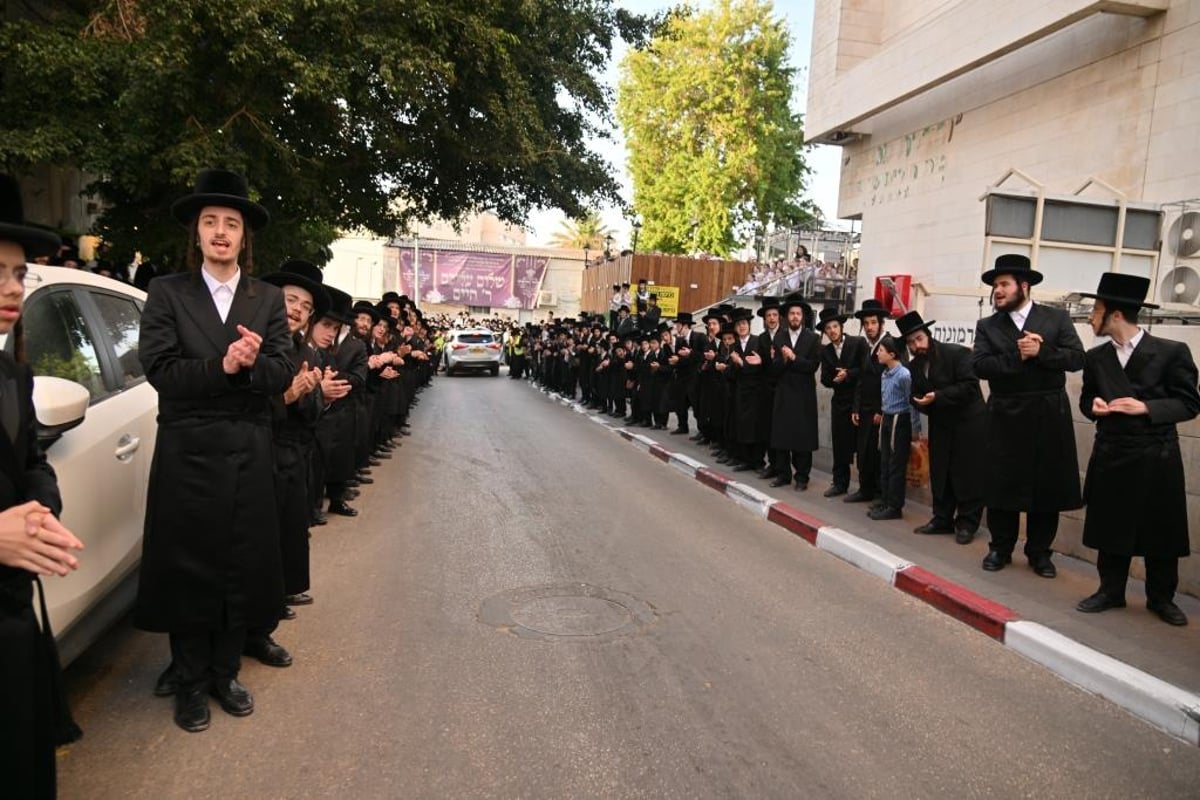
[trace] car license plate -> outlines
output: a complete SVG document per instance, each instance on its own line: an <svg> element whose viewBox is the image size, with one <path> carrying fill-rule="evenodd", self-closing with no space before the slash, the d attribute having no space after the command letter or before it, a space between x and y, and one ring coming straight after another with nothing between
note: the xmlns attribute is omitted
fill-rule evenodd
<svg viewBox="0 0 1200 800"><path fill-rule="evenodd" d="M469 349L469 352L476 354L481 354L485 352L485 348L480 346L474 346Z"/></svg>

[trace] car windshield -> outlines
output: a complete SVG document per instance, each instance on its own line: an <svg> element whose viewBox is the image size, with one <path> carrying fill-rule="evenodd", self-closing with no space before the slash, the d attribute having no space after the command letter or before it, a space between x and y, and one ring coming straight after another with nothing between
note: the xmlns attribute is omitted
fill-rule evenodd
<svg viewBox="0 0 1200 800"><path fill-rule="evenodd" d="M493 342L493 336L489 333L463 333L458 335L457 341L461 343L470 344L487 344Z"/></svg>

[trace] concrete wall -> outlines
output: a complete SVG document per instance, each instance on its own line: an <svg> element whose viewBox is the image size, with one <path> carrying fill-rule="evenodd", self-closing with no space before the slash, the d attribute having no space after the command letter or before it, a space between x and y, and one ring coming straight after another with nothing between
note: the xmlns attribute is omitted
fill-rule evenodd
<svg viewBox="0 0 1200 800"><path fill-rule="evenodd" d="M985 291L977 278L984 268L984 190L1012 167L1043 183L1049 193L1071 194L1093 175L1113 185L1132 201L1161 204L1200 196L1200 0L1170 0L1165 12L1144 16L1091 14L913 96L905 96L906 79L884 58L897 41L920 36L924 51L971 59L963 41L986 39L986 29L1020 24L1002 11L1022 3L981 3L970 0L888 2L878 20L878 55L839 66L839 32L854 11L873 5L839 0L817 0L808 113L834 122L834 110L853 106L853 99L836 97L847 86L846 75L865 76L897 93L887 109L852 124L855 139L844 146L838 216L861 219L860 288L870 289L877 275L908 272L918 282L968 295ZM1200 422L1181 426L1194 548L1200 550ZM945 293L921 299L923 316L970 325L989 309L975 297ZM1200 352L1197 328L1158 325L1155 334L1183 340ZM1078 524L1073 520L1063 526L1058 545L1065 551L1090 556L1078 548ZM1200 596L1199 557L1183 564L1185 590ZM1081 470L1091 449L1092 426L1081 418L1077 425ZM851 51L865 36L857 29L846 34ZM1068 389L1077 398L1079 375L1074 375ZM1090 329L1080 327L1085 346L1092 342ZM971 26L960 24L965 15L978 17ZM1173 265L1167 256L1159 272ZM1005 187L1023 187L1014 178Z"/></svg>

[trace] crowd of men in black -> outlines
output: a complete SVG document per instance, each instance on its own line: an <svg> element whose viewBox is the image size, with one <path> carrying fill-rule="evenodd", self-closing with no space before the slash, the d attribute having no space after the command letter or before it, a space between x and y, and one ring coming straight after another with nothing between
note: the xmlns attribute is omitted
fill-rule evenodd
<svg viewBox="0 0 1200 800"><path fill-rule="evenodd" d="M1023 255L1001 255L981 279L991 287L995 313L978 321L973 348L935 340L931 325L915 310L895 319L896 337L885 330L892 317L878 300L868 298L856 312L860 336L846 335L847 315L827 306L816 317L802 296L764 297L757 311L719 304L702 315L702 331L687 312L648 331L626 322L627 308L621 308L616 329L596 315L525 328L517 374L627 424L685 435L696 422L695 442L710 447L717 463L802 492L808 488L818 437L817 381L831 390L832 482L823 495L869 505L871 520L901 519L911 442L927 439L933 514L915 533L953 535L959 544L971 543L986 516L991 541L981 568L996 572L1010 564L1025 515L1025 556L1036 575L1052 579L1058 573L1051 558L1061 512L1088 506L1082 543L1097 550L1101 588L1076 606L1088 614L1122 606L1132 556L1146 559L1148 608L1171 625L1187 624L1186 617L1173 601L1178 585L1178 559L1190 555L1182 461L1175 426L1200 414L1196 367L1186 344L1151 336L1137 325L1150 282L1144 278L1107 272L1101 280L1089 322L1095 334L1111 339L1086 353L1066 310L1032 301L1031 288L1044 279ZM1096 423L1096 441L1081 490L1066 373L1084 370L1080 414ZM761 334L750 333L755 313L764 321ZM856 462L859 485L850 492L851 466ZM990 384L986 402L980 381Z"/></svg>

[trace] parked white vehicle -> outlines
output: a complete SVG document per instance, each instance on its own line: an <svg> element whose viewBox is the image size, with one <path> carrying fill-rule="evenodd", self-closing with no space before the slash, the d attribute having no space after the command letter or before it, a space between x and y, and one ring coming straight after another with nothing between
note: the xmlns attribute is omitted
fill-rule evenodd
<svg viewBox="0 0 1200 800"><path fill-rule="evenodd" d="M141 310L146 294L129 285L80 270L30 265L23 316L25 359L34 372L34 403L39 425L39 437L56 472L63 500L63 523L85 543L78 570L63 578L43 578L49 612L64 662L70 662L131 606L140 556L149 470L156 437L157 395L144 376L137 353ZM12 353L13 336L2 341L4 349Z"/></svg>

